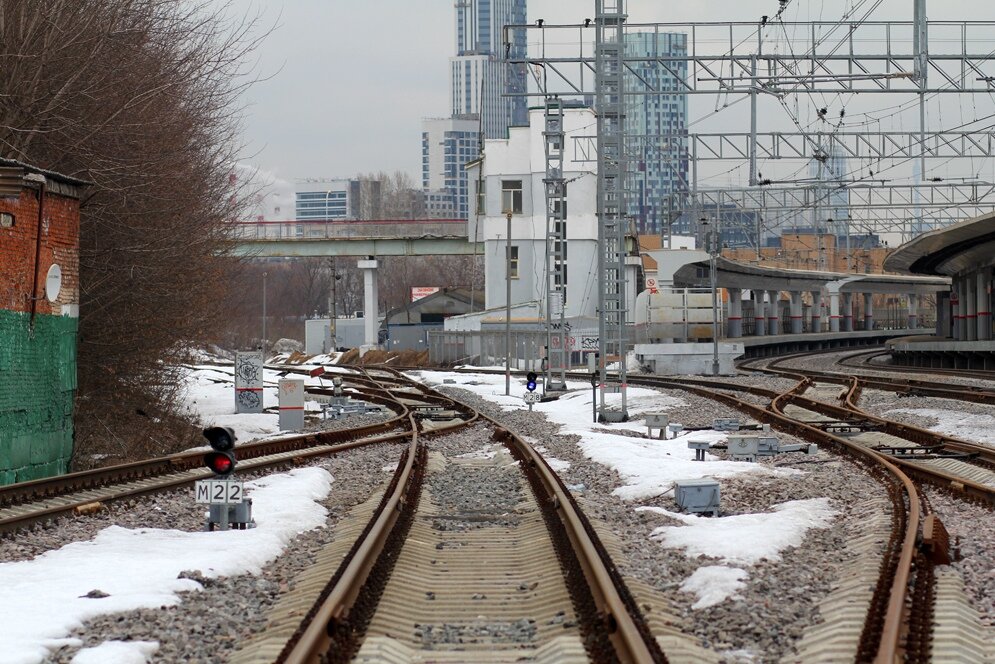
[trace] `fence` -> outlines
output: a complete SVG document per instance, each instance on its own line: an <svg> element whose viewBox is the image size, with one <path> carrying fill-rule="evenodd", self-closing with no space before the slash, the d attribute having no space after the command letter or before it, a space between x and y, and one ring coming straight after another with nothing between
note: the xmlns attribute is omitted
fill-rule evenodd
<svg viewBox="0 0 995 664"><path fill-rule="evenodd" d="M507 355L507 338L505 330L487 330L483 331L428 331L429 358L431 362L445 365L464 364L479 366L503 366ZM512 368L527 370L541 370L542 359L545 355L546 335L544 330L511 330L511 351L510 356ZM598 336L596 331L571 331L565 339L570 352L566 354L567 368L586 366L585 354L598 351ZM553 343L558 343L559 336L553 336Z"/></svg>

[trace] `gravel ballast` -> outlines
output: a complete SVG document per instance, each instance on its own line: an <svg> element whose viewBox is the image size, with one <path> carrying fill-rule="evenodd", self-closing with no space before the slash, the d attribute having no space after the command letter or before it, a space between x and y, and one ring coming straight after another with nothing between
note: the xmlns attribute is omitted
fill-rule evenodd
<svg viewBox="0 0 995 664"><path fill-rule="evenodd" d="M559 425L546 422L543 415L525 410L505 411L464 390L444 386L439 388L489 415L518 434L544 447L546 454L571 463L560 475L581 499L586 514L603 522L621 540L626 558L616 561L624 575L638 578L664 594L682 621L681 630L698 636L702 645L718 652L726 660L775 661L792 653L792 644L807 626L819 620L817 604L829 591L833 580L844 573L848 557L844 543L860 533L860 523L847 520L847 513L857 505L862 495L879 494L883 489L856 465L821 451L815 456L789 455L760 460L762 464L793 467L806 471L805 476L784 478L750 474L721 480L723 515L762 512L783 501L827 497L839 513L828 528L810 530L800 546L782 551L782 561L763 561L745 568L749 575L738 599L732 598L706 609L692 610L697 597L678 588L699 567L721 563L705 556L689 558L681 550L667 549L650 537L655 527L678 524L663 515L633 509L641 504L677 511L671 496L626 503L612 493L625 482L611 469L584 456L577 445L578 437L558 435ZM711 400L678 390L659 390L664 394L682 399L687 405L667 409L670 419L691 426L709 426L716 417L736 417L745 422L743 414ZM782 378L772 389L791 387ZM789 436L778 434L783 442L797 442Z"/></svg>

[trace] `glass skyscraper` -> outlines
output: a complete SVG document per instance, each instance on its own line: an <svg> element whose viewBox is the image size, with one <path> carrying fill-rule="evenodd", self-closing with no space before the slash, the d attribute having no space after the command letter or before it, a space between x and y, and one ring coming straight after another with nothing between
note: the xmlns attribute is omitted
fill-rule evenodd
<svg viewBox="0 0 995 664"><path fill-rule="evenodd" d="M450 59L450 109L452 117L481 116L483 132L486 138L506 138L508 125L522 126L527 124L527 103L525 97L504 97L504 92L524 92L526 88L526 71L523 64L512 70L505 62L504 25L525 24L527 17L526 0L457 0L456 5L456 55ZM512 31L507 56L512 59L523 59L526 54L526 37L524 29Z"/></svg>
<svg viewBox="0 0 995 664"><path fill-rule="evenodd" d="M666 225L665 217L671 213L671 194L687 192L688 173L687 134L687 95L678 93L678 77L687 78L687 35L682 33L637 32L625 34L627 56L664 59L665 67L655 60L628 63L632 70L625 82L627 90L646 90L648 84L663 94L627 95L625 103L628 164L628 215L635 221L639 234L659 234Z"/></svg>

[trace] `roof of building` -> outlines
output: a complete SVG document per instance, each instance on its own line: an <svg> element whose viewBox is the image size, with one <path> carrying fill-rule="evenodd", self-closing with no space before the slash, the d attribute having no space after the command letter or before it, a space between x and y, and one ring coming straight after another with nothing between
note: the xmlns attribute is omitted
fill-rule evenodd
<svg viewBox="0 0 995 664"><path fill-rule="evenodd" d="M484 303L484 295L483 291L457 287L444 287L436 292L388 311L385 315L385 321L389 321L395 315L420 308L444 296L465 303L473 310L483 309Z"/></svg>
<svg viewBox="0 0 995 664"><path fill-rule="evenodd" d="M913 293L920 294L949 289L950 282L948 278L883 274L845 273L778 268L748 264L719 257L716 261L717 271L717 286L725 288L739 288L756 290L815 291L826 288L831 292L886 293ZM708 286L709 261L699 261L685 265L676 271L674 277L675 285L691 287Z"/></svg>
<svg viewBox="0 0 995 664"><path fill-rule="evenodd" d="M47 179L63 184L81 187L92 185L94 183L62 174L57 172L43 169L17 160L4 158L0 157L0 166L9 167L18 167L22 168L29 173L35 173L43 175Z"/></svg>
<svg viewBox="0 0 995 664"><path fill-rule="evenodd" d="M885 259L884 265L887 270L916 274L952 276L995 265L995 212L993 212L923 234L900 246Z"/></svg>

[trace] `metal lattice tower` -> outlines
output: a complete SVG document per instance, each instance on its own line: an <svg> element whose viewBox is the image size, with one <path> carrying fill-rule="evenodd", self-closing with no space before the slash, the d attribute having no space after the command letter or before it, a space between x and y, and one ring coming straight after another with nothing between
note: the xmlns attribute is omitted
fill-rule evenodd
<svg viewBox="0 0 995 664"><path fill-rule="evenodd" d="M566 187L563 170L565 137L563 103L558 97L547 97L545 101L545 126L543 134L545 145L546 168L544 177L546 209L546 342L548 357L545 373L544 390L561 390L565 388L567 358L565 321L567 240L566 227Z"/></svg>
<svg viewBox="0 0 995 664"><path fill-rule="evenodd" d="M626 406L626 351L625 242L627 225L624 218L626 207L624 143L624 25L626 18L623 0L596 0L595 41L595 97L597 121L598 171L597 202L599 254L599 367L602 377L599 390L599 419L603 421L625 421L628 417ZM608 393L620 393L621 400L620 409L610 408L605 398ZM608 363L618 361L618 375L609 377L605 369Z"/></svg>

